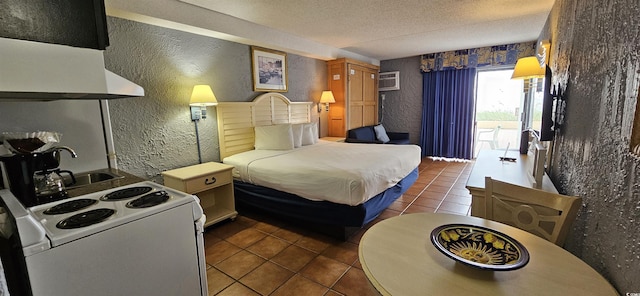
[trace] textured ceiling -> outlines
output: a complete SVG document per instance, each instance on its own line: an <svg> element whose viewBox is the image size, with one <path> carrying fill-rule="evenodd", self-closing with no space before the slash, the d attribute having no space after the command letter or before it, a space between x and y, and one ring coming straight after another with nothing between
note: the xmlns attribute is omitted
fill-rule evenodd
<svg viewBox="0 0 640 296"><path fill-rule="evenodd" d="M305 39L379 60L386 60L436 52L536 40L544 25L554 0L389 0L275 0L271 1L247 0L179 0L190 4L288 34L293 37Z"/></svg>

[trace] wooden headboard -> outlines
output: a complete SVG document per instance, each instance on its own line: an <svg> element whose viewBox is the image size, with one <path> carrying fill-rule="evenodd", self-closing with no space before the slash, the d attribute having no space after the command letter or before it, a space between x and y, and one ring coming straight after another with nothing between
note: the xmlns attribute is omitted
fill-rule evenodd
<svg viewBox="0 0 640 296"><path fill-rule="evenodd" d="M279 93L266 93L257 97L251 102L220 102L217 106L217 114L220 155L220 160L228 156L254 149L255 136L254 131L254 126L260 126L291 123L306 123L311 121L311 110L312 102L292 102L286 97Z"/></svg>

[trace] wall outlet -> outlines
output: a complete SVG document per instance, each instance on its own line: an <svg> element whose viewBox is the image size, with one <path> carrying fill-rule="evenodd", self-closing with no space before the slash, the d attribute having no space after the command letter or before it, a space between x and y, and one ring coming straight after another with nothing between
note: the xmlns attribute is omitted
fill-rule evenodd
<svg viewBox="0 0 640 296"><path fill-rule="evenodd" d="M191 115L191 121L200 120L202 116L202 111L200 106L192 106L190 107Z"/></svg>

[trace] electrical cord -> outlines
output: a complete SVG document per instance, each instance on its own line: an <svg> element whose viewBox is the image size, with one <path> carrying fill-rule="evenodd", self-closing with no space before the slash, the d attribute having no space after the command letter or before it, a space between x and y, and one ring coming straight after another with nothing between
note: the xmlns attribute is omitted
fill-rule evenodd
<svg viewBox="0 0 640 296"><path fill-rule="evenodd" d="M379 124L382 124L384 119L384 106L385 98L385 94L381 94L381 112Z"/></svg>

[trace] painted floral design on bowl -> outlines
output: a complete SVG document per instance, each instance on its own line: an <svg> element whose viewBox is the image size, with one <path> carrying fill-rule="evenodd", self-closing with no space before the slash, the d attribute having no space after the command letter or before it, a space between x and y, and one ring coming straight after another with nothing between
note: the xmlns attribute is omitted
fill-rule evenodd
<svg viewBox="0 0 640 296"><path fill-rule="evenodd" d="M529 260L529 253L523 245L514 239L504 234L494 230L483 227L463 224L447 224L435 228L431 233L431 241L438 250L447 256L464 264L482 269L495 270L512 270L520 268L526 265Z"/></svg>

